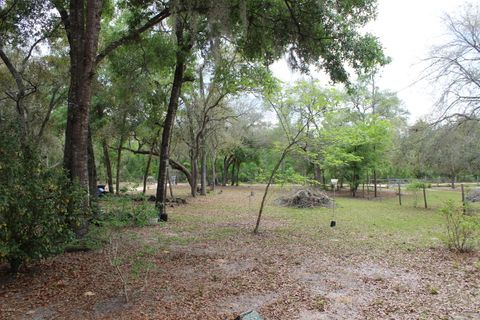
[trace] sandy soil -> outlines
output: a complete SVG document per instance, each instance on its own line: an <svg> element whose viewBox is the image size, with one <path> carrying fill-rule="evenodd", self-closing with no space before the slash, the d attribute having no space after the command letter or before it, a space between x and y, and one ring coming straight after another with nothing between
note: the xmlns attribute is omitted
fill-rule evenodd
<svg viewBox="0 0 480 320"><path fill-rule="evenodd" d="M398 249L378 250L359 241L344 245L345 233L339 232L312 239L300 233L284 231L289 222L265 217L260 235L252 235L255 213L253 209L259 202L261 189L248 187L224 187L212 196L188 200L190 204L170 209L171 222L165 225L125 230L112 236L112 243L101 250L91 252L63 254L32 265L14 280L3 271L0 275L0 319L232 319L240 312L255 309L266 319L480 319L480 270L477 264L479 254L457 255L440 248ZM111 262L112 257L118 259L125 281ZM134 261L140 261L145 267L134 275L135 265ZM221 236L210 236L216 230L223 232ZM188 220L181 217L186 211L190 215ZM125 287L129 300L125 300Z"/></svg>

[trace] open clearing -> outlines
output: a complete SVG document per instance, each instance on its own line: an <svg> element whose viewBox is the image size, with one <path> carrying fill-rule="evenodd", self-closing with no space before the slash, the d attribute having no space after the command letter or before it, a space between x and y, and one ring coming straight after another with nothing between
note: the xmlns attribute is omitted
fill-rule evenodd
<svg viewBox="0 0 480 320"><path fill-rule="evenodd" d="M331 209L293 209L273 206L273 200L291 189L276 188L269 201L261 226L261 235L254 236L252 232L263 188L259 186L245 187L221 187L208 196L189 200L187 205L169 208L169 223L149 227L124 229L112 234L111 243L96 251L63 254L33 265L13 280L2 271L0 275L0 319L233 319L239 312L255 309L266 319L480 319L480 257L479 253L455 254L447 251L440 240L443 232L443 218L437 210L442 199L460 196L452 191L432 192L429 200L433 209L413 209L411 198L406 198L401 208L394 195L375 200L338 197L337 228L330 228ZM112 257L120 261L119 267L125 278L123 282L112 263ZM135 269L134 260L141 262L144 267ZM125 303L124 282L130 302Z"/></svg>

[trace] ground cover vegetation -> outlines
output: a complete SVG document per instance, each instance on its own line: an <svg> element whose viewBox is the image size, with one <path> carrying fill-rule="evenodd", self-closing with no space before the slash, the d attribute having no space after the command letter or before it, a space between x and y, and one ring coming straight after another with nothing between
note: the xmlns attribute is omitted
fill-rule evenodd
<svg viewBox="0 0 480 320"><path fill-rule="evenodd" d="M8 318L146 318L181 319L195 317L226 319L252 308L271 320L294 314L299 318L433 318L478 316L479 274L479 212L475 200L480 164L480 127L477 116L476 66L470 62L478 52L475 40L479 36L478 7L472 6L447 19L452 41L432 51L430 72L443 91L437 118L408 125L408 113L395 93L380 89L377 83L382 66L389 62L375 36L363 33L363 26L375 16L375 1L278 1L236 1L0 0L0 281L1 314ZM291 68L307 74L318 68L331 78L332 84L308 76L286 85L273 76L268 66L285 56Z"/></svg>
<svg viewBox="0 0 480 320"><path fill-rule="evenodd" d="M100 249L83 252L70 252L31 264L28 272L20 272L16 278L7 278L3 273L0 292L2 317L9 319L22 318L135 318L187 319L196 316L211 319L232 319L241 312L255 308L266 320L287 317L294 319L341 318L361 319L368 318L478 318L479 258L478 253L452 253L442 241L446 233L445 217L440 211L445 199L452 199L456 205L461 205L461 192L442 189L431 191L431 209L413 208L414 194L406 194L402 206L398 205L394 191L380 191L378 199L354 198L345 190L336 196L336 228L329 227L333 214L331 208L298 209L275 205L275 199L291 194L298 187L274 185L269 196L260 234L252 234L264 186L259 185L219 186L216 193L190 199L187 205L172 207L169 222L142 227L117 227L90 237L101 241ZM102 198L106 213L139 205L131 198ZM185 197L191 192L187 183L174 188L179 197ZM151 211L155 208L153 202L146 202Z"/></svg>

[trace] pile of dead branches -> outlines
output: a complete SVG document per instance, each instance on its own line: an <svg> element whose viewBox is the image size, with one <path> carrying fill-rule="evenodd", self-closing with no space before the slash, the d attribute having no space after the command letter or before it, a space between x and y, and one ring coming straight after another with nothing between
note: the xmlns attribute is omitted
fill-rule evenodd
<svg viewBox="0 0 480 320"><path fill-rule="evenodd" d="M282 206L298 208L326 207L328 208L332 206L332 200L328 195L323 192L313 190L309 189L300 189L290 196L284 197L277 199L277 203Z"/></svg>

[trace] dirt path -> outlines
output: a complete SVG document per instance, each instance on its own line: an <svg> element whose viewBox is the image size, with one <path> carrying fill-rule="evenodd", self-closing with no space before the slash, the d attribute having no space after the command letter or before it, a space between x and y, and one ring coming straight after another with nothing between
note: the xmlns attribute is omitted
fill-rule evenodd
<svg viewBox="0 0 480 320"><path fill-rule="evenodd" d="M346 230L325 231L315 239L290 229L288 221L266 217L262 225L263 232L257 236L251 235L255 214L253 209L259 200L261 189L232 187L207 198L190 199L188 205L172 209L171 220L167 225L125 230L112 238L112 245L94 252L67 254L48 259L33 266L15 280L0 274L0 319L233 319L239 312L255 309L267 319L480 319L480 271L476 264L479 254L456 256L440 248L421 248L410 250L392 248L380 249L352 238ZM118 259L129 280L125 283L111 264L113 246L117 249ZM125 284L130 302L125 302ZM254 199L247 197L253 191L255 195Z"/></svg>

